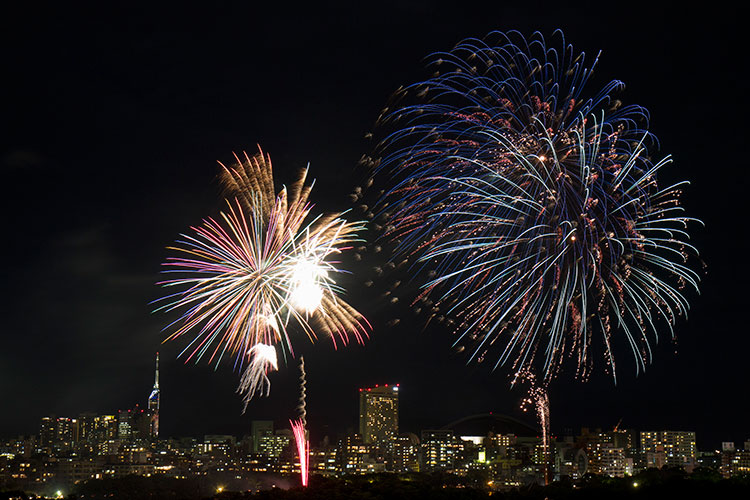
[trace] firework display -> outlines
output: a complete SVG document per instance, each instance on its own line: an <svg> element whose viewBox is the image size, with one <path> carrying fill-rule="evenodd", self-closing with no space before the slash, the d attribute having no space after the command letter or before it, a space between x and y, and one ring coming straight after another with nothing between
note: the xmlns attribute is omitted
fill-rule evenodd
<svg viewBox="0 0 750 500"><path fill-rule="evenodd" d="M365 318L338 296L343 292L332 277L341 272L333 258L359 240L356 233L364 228L363 222L347 222L340 213L311 217L312 206L308 200L312 185L307 183L307 169L303 170L294 184L275 193L271 159L261 151L256 156L235 156L236 164L231 167L222 166L221 180L226 190L228 210L220 214L220 219L208 218L190 234L184 234L172 250L179 252L180 257L170 257L165 264L167 273L177 273L178 277L160 282L165 287L175 287L180 290L164 298L160 311L183 310L183 316L167 328L178 325L166 340L192 334L192 339L181 353L196 361L209 354L209 361L218 364L225 355L237 356L235 366L246 367L238 391L244 395L245 405L256 394L267 395L270 386L266 373L277 368L277 347L285 354L294 355L289 329L292 322L312 340L322 333L336 345L348 342L351 335L360 343L367 335L370 327Z"/></svg>
<svg viewBox="0 0 750 500"><path fill-rule="evenodd" d="M473 360L511 367L515 380L523 371L539 374L537 385L547 384L569 359L575 364L577 375L585 380L592 372L595 358L615 377L615 345L630 346L638 373L652 360L652 344L659 339L659 324L666 324L671 337L677 317L685 315L689 306L683 287L698 289L699 278L688 258L698 252L688 241L687 225L695 220L685 216L678 197L685 182L662 186L656 177L671 157L652 158L658 142L647 130L649 113L640 106L624 105L613 96L624 84L614 80L591 94L589 81L598 59L574 51L558 30L551 45L538 32L527 39L517 32L493 32L483 39L464 39L452 51L431 56L432 77L400 90L378 120L377 128L386 134L378 146L374 172L390 184L379 200L377 216L387 215L383 233L395 243L396 259L408 258L425 278L419 299L455 322L457 348L467 350Z"/></svg>

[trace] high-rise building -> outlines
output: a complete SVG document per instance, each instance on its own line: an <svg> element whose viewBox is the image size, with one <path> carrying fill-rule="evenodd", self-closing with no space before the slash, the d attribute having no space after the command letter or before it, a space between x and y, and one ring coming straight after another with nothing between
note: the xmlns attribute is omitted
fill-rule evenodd
<svg viewBox="0 0 750 500"><path fill-rule="evenodd" d="M148 399L148 409L151 413L150 432L150 437L154 439L158 438L159 432L159 417L160 399L159 376L159 354L157 351L156 358L155 383Z"/></svg>
<svg viewBox="0 0 750 500"><path fill-rule="evenodd" d="M647 431L640 433L641 453L648 468L660 468L665 465L670 466L684 467L686 471L692 472L696 462L696 455L695 432L677 431Z"/></svg>
<svg viewBox="0 0 750 500"><path fill-rule="evenodd" d="M132 438L133 433L132 410L119 410L118 415L118 434L117 432L118 439L124 440L128 440Z"/></svg>
<svg viewBox="0 0 750 500"><path fill-rule="evenodd" d="M371 444L380 442L389 443L398 433L398 415L399 385L387 385L360 389L359 428L360 434L365 444Z"/></svg>
<svg viewBox="0 0 750 500"><path fill-rule="evenodd" d="M359 434L345 436L339 443L337 455L340 470L346 474L363 474L376 472L375 468L376 463L372 456L372 446L365 445Z"/></svg>
<svg viewBox="0 0 750 500"><path fill-rule="evenodd" d="M236 440L234 436L230 435L205 435L203 443L198 445L199 452L203 454L210 455L215 458L228 459L233 455L236 445Z"/></svg>
<svg viewBox="0 0 750 500"><path fill-rule="evenodd" d="M114 415L101 415L96 417L95 422L95 440L99 442L105 442L117 439L118 433L118 418Z"/></svg>
<svg viewBox="0 0 750 500"><path fill-rule="evenodd" d="M252 444L252 452L257 453L262 452L261 445L263 438L273 436L274 426L273 421L261 420L253 420L251 424Z"/></svg>
<svg viewBox="0 0 750 500"><path fill-rule="evenodd" d="M615 430L604 433L587 434L586 454L589 460L588 471L595 474L613 477L625 477L633 474L635 465L634 456L635 452L634 447L634 431L622 430Z"/></svg>
<svg viewBox="0 0 750 500"><path fill-rule="evenodd" d="M41 419L39 444L41 448L49 453L52 449L53 446L56 441L56 419L53 415L49 417L44 417Z"/></svg>
<svg viewBox="0 0 750 500"><path fill-rule="evenodd" d="M425 472L431 472L441 470L453 470L460 446L452 430L424 430L421 434L421 439L422 457L420 471Z"/></svg>
<svg viewBox="0 0 750 500"><path fill-rule="evenodd" d="M79 416L79 440L86 443L95 441L96 419L97 415L93 413L81 413Z"/></svg>
<svg viewBox="0 0 750 500"><path fill-rule="evenodd" d="M276 433L263 435L260 439L259 448L259 453L268 458L278 458L290 444L293 438L290 431L287 429L283 429L275 432Z"/></svg>
<svg viewBox="0 0 750 500"><path fill-rule="evenodd" d="M57 417L51 416L42 418L40 428L40 447L47 452L51 452L71 449L78 440L79 432L78 420L65 417Z"/></svg>
<svg viewBox="0 0 750 500"><path fill-rule="evenodd" d="M601 441L588 444L587 450L589 459L589 472L596 474L612 477L623 477L633 475L633 459L626 457L625 448L615 447L612 442Z"/></svg>
<svg viewBox="0 0 750 500"><path fill-rule="evenodd" d="M719 469L723 477L728 478L737 475L750 474L750 450L748 450L747 441L745 444L745 450L741 450L735 449L733 442L731 447L726 447L722 446L722 451L720 457L720 467Z"/></svg>
<svg viewBox="0 0 750 500"><path fill-rule="evenodd" d="M395 472L419 472L419 440L415 434L408 434L402 434L394 438L393 447L393 465L392 470Z"/></svg>

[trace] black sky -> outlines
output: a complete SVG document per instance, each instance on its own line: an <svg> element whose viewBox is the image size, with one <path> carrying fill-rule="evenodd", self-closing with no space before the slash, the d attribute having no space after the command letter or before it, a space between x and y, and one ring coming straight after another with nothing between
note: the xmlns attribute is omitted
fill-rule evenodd
<svg viewBox="0 0 750 500"><path fill-rule="evenodd" d="M678 324L678 343L662 342L646 374L636 377L628 352L622 351L616 387L604 373L583 384L564 376L552 386L552 427L612 426L622 417L624 428L697 430L699 448L749 438L747 291L747 112L746 54L740 21L746 14L711 3L697 10L656 7L656 2L589 5L493 2L491 8L462 2L353 2L352 3L233 7L171 8L131 4L116 10L35 4L2 15L4 77L0 166L3 208L0 389L0 435L37 432L39 417L50 414L74 416L83 411L112 412L145 401L151 387L154 352L162 352L162 430L168 436L248 432L251 419L275 419L280 425L295 414L297 368L292 364L273 376L271 398L254 402L243 417L232 366L185 365L176 358L183 343L160 344L168 317L150 312L160 290L154 285L168 246L179 233L222 208L215 160L230 161L231 152L260 146L272 155L277 182L287 181L309 161L317 182L313 196L321 209L338 210L349 208L348 193L368 174L355 168L358 158L372 148L364 138L392 90L426 76L421 60L431 52L449 49L465 36L482 36L492 29L550 33L560 27L578 50L603 53L593 87L617 77L628 85L620 99L647 107L664 154L672 153L676 163L664 171L666 180L692 180L684 201L689 211L707 224L694 235L707 266L701 296L692 294L690 318ZM509 389L506 373L470 366L450 348L450 333L433 326L425 331L400 308L387 308L355 278L346 283L352 301L376 326L368 344L334 351L329 344L296 342L308 365L308 421L317 435L356 426L357 388L372 383L401 382L401 427L416 432L471 414L493 411L528 419L517 410L521 392ZM352 268L363 276L370 272L365 260ZM393 317L405 317L397 327L386 326Z"/></svg>

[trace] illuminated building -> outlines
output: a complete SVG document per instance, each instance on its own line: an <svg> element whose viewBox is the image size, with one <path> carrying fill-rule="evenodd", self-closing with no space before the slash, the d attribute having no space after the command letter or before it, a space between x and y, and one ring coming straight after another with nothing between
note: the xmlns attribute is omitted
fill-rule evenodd
<svg viewBox="0 0 750 500"><path fill-rule="evenodd" d="M641 447L641 453L645 460L646 468L660 468L666 466L684 467L687 472L692 472L696 462L696 455L695 432L679 431L649 431L640 433Z"/></svg>
<svg viewBox="0 0 750 500"><path fill-rule="evenodd" d="M605 475L611 477L623 477L633 475L633 462L632 458L627 458L623 448L615 447L612 442L596 442L591 444L587 447L589 459L589 472L596 474Z"/></svg>
<svg viewBox="0 0 750 500"><path fill-rule="evenodd" d="M97 432L100 436L100 440L111 440L117 438L118 427L118 423L115 415L102 415L97 418Z"/></svg>
<svg viewBox="0 0 750 500"><path fill-rule="evenodd" d="M325 476L336 476L339 471L339 467L337 465L337 451L335 447L326 446L320 449L311 449L310 454L310 471L315 471L317 474Z"/></svg>
<svg viewBox="0 0 750 500"><path fill-rule="evenodd" d="M607 433L611 440L615 448L622 448L625 452L626 456L633 458L638 457L639 451L637 446L638 434L635 430L625 429L615 429Z"/></svg>
<svg viewBox="0 0 750 500"><path fill-rule="evenodd" d="M274 426L273 421L261 420L254 420L251 424L252 446L253 453L260 453L261 449L260 445L262 438L273 435Z"/></svg>
<svg viewBox="0 0 750 500"><path fill-rule="evenodd" d="M750 474L750 442L744 442L744 450L735 449L734 443L722 443L722 450L720 458L720 466L719 470L724 478L729 478L733 476L745 474Z"/></svg>
<svg viewBox="0 0 750 500"><path fill-rule="evenodd" d="M363 474L384 471L384 464L377 464L373 457L374 446L365 444L360 435L356 434L347 436L339 443L338 455L341 473L350 474Z"/></svg>
<svg viewBox="0 0 750 500"><path fill-rule="evenodd" d="M409 433L396 436L393 441L393 465L392 470L395 472L419 472L419 440L416 435Z"/></svg>
<svg viewBox="0 0 750 500"><path fill-rule="evenodd" d="M119 410L118 415L118 439L125 440L132 438L132 414L130 410Z"/></svg>
<svg viewBox="0 0 750 500"><path fill-rule="evenodd" d="M399 385L387 385L360 389L359 431L365 445L380 442L388 442L398 434L398 415Z"/></svg>
<svg viewBox="0 0 750 500"><path fill-rule="evenodd" d="M455 461L457 455L460 447L452 430L424 430L421 434L421 443L422 457L420 471L425 472L431 472L441 470L449 471L454 469Z"/></svg>
<svg viewBox="0 0 750 500"><path fill-rule="evenodd" d="M600 432L586 435L586 452L589 458L588 471L594 474L603 475L611 477L622 477L634 475L634 432L623 430L615 430L605 433Z"/></svg>
<svg viewBox="0 0 750 500"><path fill-rule="evenodd" d="M283 453L284 449L288 447L292 440L291 430L285 429L272 434L265 434L260 437L259 444L259 453L268 458L277 458Z"/></svg>
<svg viewBox="0 0 750 500"><path fill-rule="evenodd" d="M57 417L51 416L42 418L40 428L40 448L48 452L67 450L71 449L78 440L78 420L64 417Z"/></svg>
<svg viewBox="0 0 750 500"><path fill-rule="evenodd" d="M56 422L56 417L44 417L41 419L40 430L40 438L39 440L40 448L49 452L52 448L55 441L56 432L55 428Z"/></svg>
<svg viewBox="0 0 750 500"><path fill-rule="evenodd" d="M136 405L135 408L127 410L119 410L117 426L118 424L117 438L123 441L128 441L136 439L143 440L150 440L151 436L151 427L153 415L151 410L145 410Z"/></svg>
<svg viewBox="0 0 750 500"><path fill-rule="evenodd" d="M568 477L572 480L577 480L583 477L588 471L589 458L584 449L574 447L569 444L562 443L555 452L555 461L556 481L564 477Z"/></svg>
<svg viewBox="0 0 750 500"><path fill-rule="evenodd" d="M118 438L118 419L113 415L97 415L93 413L81 413L78 419L78 438L79 446L90 451L94 451L98 445ZM127 416L123 418L127 421Z"/></svg>
<svg viewBox="0 0 750 500"><path fill-rule="evenodd" d="M159 417L160 399L159 376L159 354L157 351L156 358L155 383L148 399L148 409L150 413L150 430L149 434L152 439L157 439L159 434Z"/></svg>
<svg viewBox="0 0 750 500"><path fill-rule="evenodd" d="M204 435L204 443L197 445L198 452L202 454L209 455L214 458L221 459L228 459L232 456L236 443L235 437L231 435Z"/></svg>
<svg viewBox="0 0 750 500"><path fill-rule="evenodd" d="M92 413L81 413L78 418L79 426L79 440L87 443L95 441L96 425L96 415Z"/></svg>

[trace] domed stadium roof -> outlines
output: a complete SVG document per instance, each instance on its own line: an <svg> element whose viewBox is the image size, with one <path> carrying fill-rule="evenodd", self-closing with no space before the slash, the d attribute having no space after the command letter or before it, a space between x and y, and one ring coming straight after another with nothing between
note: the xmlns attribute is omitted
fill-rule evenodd
<svg viewBox="0 0 750 500"><path fill-rule="evenodd" d="M541 434L541 430L532 424L527 423L506 415L494 413L484 413L469 416L459 419L446 425L441 428L443 430L452 430L458 435L486 436L491 432L495 434L513 434L517 436L537 436Z"/></svg>

